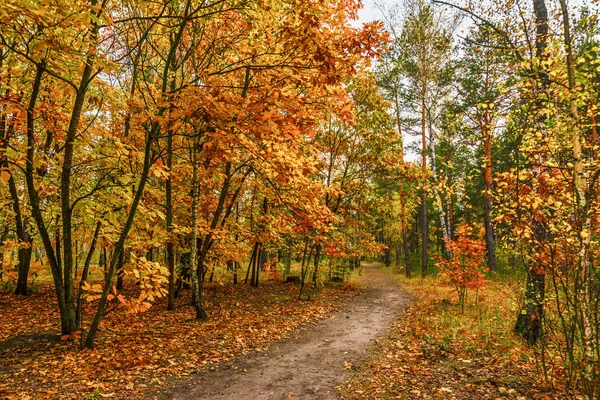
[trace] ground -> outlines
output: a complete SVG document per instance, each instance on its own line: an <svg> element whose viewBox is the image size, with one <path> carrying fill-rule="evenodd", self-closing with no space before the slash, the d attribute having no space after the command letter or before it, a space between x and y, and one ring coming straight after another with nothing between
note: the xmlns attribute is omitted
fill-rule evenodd
<svg viewBox="0 0 600 400"><path fill-rule="evenodd" d="M355 366L360 364L373 340L382 336L391 323L410 302L410 296L403 290L376 264L364 264L364 282L366 287L360 295L347 303L343 309L328 318L301 328L289 339L276 343L264 352L257 352L222 365L218 369L192 377L190 380L176 383L163 394L163 399L251 399L255 400L278 399L291 397L303 399L338 399L336 387L350 377Z"/></svg>
<svg viewBox="0 0 600 400"><path fill-rule="evenodd" d="M456 291L441 277L403 279L399 273L394 277L401 282L401 286L415 295L416 300L394 321L383 340L379 340L359 369L340 389L344 400L383 399L424 399L499 400L503 399L528 400L581 399L578 393L565 393L564 369L549 362L544 373L540 361L543 357L538 346L532 348L513 332L516 311L521 301L521 287L516 281L496 276L488 281L485 288L477 292L471 290L464 313L459 305Z"/></svg>
<svg viewBox="0 0 600 400"><path fill-rule="evenodd" d="M79 338L62 341L58 334L60 325L52 285L41 284L32 295L24 297L0 292L0 399L96 399L100 398L147 399L155 397L167 382L182 380L213 367L219 363L253 351L264 350L272 343L288 336L299 327L326 317L358 293L353 285L320 288L311 301L297 301L298 289L290 284L264 280L257 289L243 284L233 285L227 282L206 284L205 300L210 319L206 322L196 322L188 293L177 300L175 312L166 311L166 300L162 299L145 313L131 314L112 303L100 329L94 350L81 350ZM89 303L86 310L88 325L95 303ZM124 295L136 290L136 285L125 286Z"/></svg>
<svg viewBox="0 0 600 400"><path fill-rule="evenodd" d="M561 391L561 369L546 370L546 382L540 380L539 355L512 333L517 288L499 281L490 282L487 289L470 298L464 314L457 304L453 290L440 278L401 280L377 263L365 263L360 278L362 289L358 291L352 286L325 287L309 301L298 301L295 286L275 281L262 283L258 289L242 285L207 285L207 308L211 313L211 321L202 323L193 320L188 298L178 299L177 312L167 312L161 302L145 313L131 316L116 308L105 319L96 350L79 350L78 341L62 341L56 336L57 320L49 289L25 298L2 294L0 301L0 399L64 398L83 399L113 398L118 399L319 399L506 399L525 400L576 399L580 397Z"/></svg>

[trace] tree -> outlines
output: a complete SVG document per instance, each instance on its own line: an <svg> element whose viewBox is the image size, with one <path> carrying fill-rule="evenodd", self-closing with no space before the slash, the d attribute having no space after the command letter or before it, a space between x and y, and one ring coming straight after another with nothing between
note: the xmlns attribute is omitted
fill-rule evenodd
<svg viewBox="0 0 600 400"><path fill-rule="evenodd" d="M461 224L457 230L457 240L448 240L448 244L452 256L447 260L439 257L439 264L454 286L458 296L462 313L467 299L468 290L478 290L484 287L485 283L483 269L484 250L485 246L483 242L473 238L473 229L467 224Z"/></svg>
<svg viewBox="0 0 600 400"><path fill-rule="evenodd" d="M401 44L398 30L397 9L385 9L380 6L380 10L383 14L387 29L390 33L392 39L387 52L385 52L377 66L377 73L378 85L382 87L386 97L391 102L392 108L392 113L400 142L398 148L400 162L404 162L404 153L403 124L402 111L405 91L400 63L398 61L402 50L397 47ZM406 184L400 184L399 189L398 198L399 202L401 223L400 232L402 244L402 250L404 257L404 265L406 277L411 278L411 273L410 258L408 242L408 228L409 210L407 207L407 199L411 192Z"/></svg>
<svg viewBox="0 0 600 400"><path fill-rule="evenodd" d="M325 237L320 240L327 243L329 254L338 249L337 255L350 253L354 251L362 252L361 246L369 253L372 246L368 237L363 233L362 237L352 237L354 228L364 224L366 217L383 210L373 197L374 192L378 197L390 198L389 193L405 181L401 134L393 128L393 121L388 112L389 105L380 94L374 74L363 73L354 77L348 84L348 90L352 96L353 112L350 120L339 117L331 116L316 137L321 159L321 178L325 185L324 204L333 216L334 224L327 224L317 235ZM376 236L380 236L379 240L384 246L384 252L389 255L391 241L387 239L381 240L381 234L388 235L384 227L389 220L379 218ZM324 244L320 243L316 249L315 262L319 261L317 255ZM361 245L354 247L350 242Z"/></svg>
<svg viewBox="0 0 600 400"><path fill-rule="evenodd" d="M449 65L449 55L452 48L452 33L454 29L454 23L441 11L434 8L424 0L408 0L406 4L407 13L402 24L402 32L397 46L402 50L398 61L404 74L408 78L410 87L420 111L421 157L421 162L423 173L427 171L427 155L428 113L430 113L432 95L438 82L445 72L445 68ZM421 213L420 217L421 231L421 272L422 276L426 275L428 260L428 239L427 185L424 183L421 189Z"/></svg>
<svg viewBox="0 0 600 400"><path fill-rule="evenodd" d="M506 56L493 46L498 40L494 39L495 32L488 26L483 26L472 30L463 47L463 55L458 62L458 71L459 82L458 93L460 97L460 103L455 111L462 114L465 118L467 124L473 127L475 135L468 137L478 142L483 156L483 166L482 171L484 186L483 190L484 204L484 219L487 261L488 267L491 271L497 270L496 249L496 241L492 213L494 192L493 177L494 173L493 169L494 161L492 154L497 134L499 119L506 115L507 85L508 78Z"/></svg>
<svg viewBox="0 0 600 400"><path fill-rule="evenodd" d="M543 268L530 261L528 271L525 298L523 308L517 319L515 331L522 335L529 343L534 343L542 336L542 323L544 315L545 281L545 272ZM540 114L536 115L542 125L545 125L545 116L543 112L543 97L549 85L548 74L544 69L544 61L547 57L546 50L548 43L548 13L544 0L534 0L534 10L536 21L536 28L535 55L540 69L537 76L536 85L539 92L535 106ZM547 236L547 232L543 221L533 221L534 229L533 233L535 241L539 243L544 241ZM546 173L540 168L534 168L534 179L544 185L542 175ZM544 164L545 158L543 154L538 155L540 164Z"/></svg>

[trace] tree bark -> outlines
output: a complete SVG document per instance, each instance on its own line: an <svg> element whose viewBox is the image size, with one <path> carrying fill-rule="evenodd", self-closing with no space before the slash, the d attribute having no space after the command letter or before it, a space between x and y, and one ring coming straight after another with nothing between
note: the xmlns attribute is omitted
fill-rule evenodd
<svg viewBox="0 0 600 400"><path fill-rule="evenodd" d="M257 241L254 246L248 266L247 272L245 277L244 284L248 284L248 280L249 276L251 280L250 282L251 286L254 286L254 278L255 274L254 270L255 266L254 261L259 247L259 243Z"/></svg>
<svg viewBox="0 0 600 400"><path fill-rule="evenodd" d="M428 224L427 201L427 190L426 183L423 183L421 190L421 270L421 274L424 278L427 272L428 256ZM427 169L427 153L426 130L426 118L425 95L426 94L422 93L421 104L421 125L422 147L422 170L425 175Z"/></svg>
<svg viewBox="0 0 600 400"><path fill-rule="evenodd" d="M200 276L204 271L192 267L198 265L198 255L197 251L198 233L198 200L199 190L197 153L198 151L196 143L193 143L193 153L192 166L193 170L191 222L192 228L192 233L190 254L190 258L192 286L192 295L196 318L198 320L206 320L208 316L205 311L202 304L202 300Z"/></svg>
<svg viewBox="0 0 600 400"><path fill-rule="evenodd" d="M525 301L516 322L515 331L523 337L529 344L535 344L542 335L543 329L543 318L544 308L543 306L545 294L545 274L538 271L531 267L528 272L527 279L525 297Z"/></svg>
<svg viewBox="0 0 600 400"><path fill-rule="evenodd" d="M515 332L519 334L531 344L535 344L543 334L542 325L544 314L545 284L545 271L537 266L530 262L528 268L527 286L526 287L524 303L518 316L515 327ZM540 65L544 65L543 61L548 57L545 55L548 39L548 15L545 0L533 0L534 11L536 20L536 57L541 61ZM540 88L544 93L547 89L549 84L549 79L548 75L544 70L540 70L538 74ZM545 227L538 223L534 222L536 226L534 230L535 240L539 243L543 242L546 231ZM542 111L543 105L541 100L538 100L537 109ZM545 117L541 116L540 124L545 125Z"/></svg>
<svg viewBox="0 0 600 400"><path fill-rule="evenodd" d="M594 322L597 312L597 290L590 252L591 239L594 235L590 213L592 197L589 192L593 192L598 174L588 182L586 181L582 147L582 134L579 128L579 113L577 103L577 88L575 78L575 63L573 59L573 49L567 1L560 0L562 15L568 77L570 116L572 120L572 144L575 161L573 173L577 208L577 221L580 225L579 238L579 246L578 273L581 286L579 299L581 318L581 341L583 349L583 391L585 396L590 399L596 398L598 393L598 360L596 356L595 348L598 344L598 337L594 335Z"/></svg>
<svg viewBox="0 0 600 400"><path fill-rule="evenodd" d="M314 261L314 269L312 278L312 282L315 289L317 286L317 278L319 269L321 250L321 245L320 243L316 245L316 247Z"/></svg>
<svg viewBox="0 0 600 400"><path fill-rule="evenodd" d="M484 212L485 234L488 267L491 272L495 272L497 268L496 253L496 247L493 220L491 215L492 209L492 202L493 180L492 170L493 166L492 161L492 135L490 129L490 124L489 111L486 109L485 114L483 128L483 142L485 162L484 179L485 184L484 199Z"/></svg>
<svg viewBox="0 0 600 400"><path fill-rule="evenodd" d="M92 348L99 324L103 317L107 299L112 283L117 263L118 254L124 249L125 242L133 223L137 209L143 195L153 161L152 156L153 143L157 138L161 129L158 122L153 122L147 134L145 139L144 160L141 174L125 224L117 241L114 248L103 289L96 313L85 342L85 347ZM165 94L167 92L170 64L174 59L185 27L188 22L188 14L190 5L188 0L185 6L184 17L181 21L176 34L175 39L171 44L168 55L166 57L161 80L161 93ZM161 107L157 113L157 117L162 117L166 111L168 107Z"/></svg>
<svg viewBox="0 0 600 400"><path fill-rule="evenodd" d="M36 67L36 75L32 87L32 91L29 103L27 109L27 150L25 174L27 190L32 210L32 214L41 237L50 266L54 282L61 322L61 334L70 334L76 330L74 310L68 307L66 301L63 283L63 277L58 255L58 248L56 252L41 211L39 197L34 180L35 135L34 118L34 112L41 83L45 70L45 62L40 62Z"/></svg>
<svg viewBox="0 0 600 400"><path fill-rule="evenodd" d="M99 221L96 226L84 265L78 291L76 305L76 319L75 324L78 329L81 329L81 325L83 320L83 285L87 278L89 273L89 269L96 245L101 226Z"/></svg>
<svg viewBox="0 0 600 400"><path fill-rule="evenodd" d="M94 55L90 54L86 59L85 64L74 102L65 141L62 167L60 188L62 231L63 271L63 283L64 287L66 311L69 315L69 319L72 320L73 328L77 329L75 322L75 302L73 269L74 265L73 254L73 229L72 225L73 209L70 198L71 196L71 184L74 150L74 145L79 125L88 88L92 78L93 67L94 63ZM94 26L92 33L92 38L91 42L94 44L98 27Z"/></svg>
<svg viewBox="0 0 600 400"><path fill-rule="evenodd" d="M4 267L4 251L3 249L4 243L8 235L8 225L5 225L4 229L0 235L0 279L1 281L3 277Z"/></svg>
<svg viewBox="0 0 600 400"><path fill-rule="evenodd" d="M401 183L399 194L401 209L401 225L402 245L404 256L406 278L410 278L411 277L409 248L407 232L406 197L405 199L406 193L404 188ZM400 161L404 162L403 132L402 127L402 123L400 111L399 90L399 82L395 81L394 86L395 113L396 121L396 125L400 141L399 148L400 146Z"/></svg>
<svg viewBox="0 0 600 400"><path fill-rule="evenodd" d="M170 128L167 133L166 166L169 170L169 174L167 178L165 190L165 215L168 240L167 243L167 263L169 271L168 294L168 299L167 310L175 310L175 288L176 272L173 230L173 217L172 194L172 185L173 165L172 161L173 157L173 132ZM171 90L175 90L175 81L171 80Z"/></svg>
<svg viewBox="0 0 600 400"><path fill-rule="evenodd" d="M27 282L29 273L33 241L27 230L27 225L22 216L19 197L16 184L13 173L9 171L9 176L8 183L12 208L15 215L15 225L18 241L19 248L18 253L18 272L17 283L14 294L17 295L25 295L28 293ZM14 131L14 124L7 124L7 116L3 114L0 118L0 154L1 156L0 169L10 171L9 167L8 158L6 154L11 136ZM8 224L5 227L5 235L1 237L3 243L8 233ZM6 93L7 98L10 92L7 88ZM0 67L3 61L0 56Z"/></svg>
<svg viewBox="0 0 600 400"><path fill-rule="evenodd" d="M8 183L12 207L14 213L16 233L19 242L18 259L18 269L17 284L14 293L16 295L28 295L28 288L27 284L33 248L33 240L27 230L28 226L23 219L17 187L13 174L11 172ZM10 138L10 128L5 126L4 115L0 124L0 130L3 134L2 143L0 143L0 150L5 152L8 147ZM8 170L8 161L5 155L0 167Z"/></svg>

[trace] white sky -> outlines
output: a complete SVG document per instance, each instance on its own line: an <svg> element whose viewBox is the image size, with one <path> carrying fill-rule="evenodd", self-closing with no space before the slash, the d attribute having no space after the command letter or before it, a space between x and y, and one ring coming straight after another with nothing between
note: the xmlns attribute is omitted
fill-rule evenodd
<svg viewBox="0 0 600 400"><path fill-rule="evenodd" d="M380 11L376 8L373 0L363 0L363 8L359 12L360 22L367 22L379 19L381 19L381 15ZM380 0L377 2L391 5L397 2L396 0Z"/></svg>
<svg viewBox="0 0 600 400"><path fill-rule="evenodd" d="M402 0L363 0L363 7L359 12L359 20L354 23L354 25L358 26L363 23L382 19L381 11L375 6L375 1L379 4L383 5L386 8L402 1ZM403 133L404 149L404 157L406 161L420 163L420 154L415 154L408 149L407 146L421 143L420 142L420 136L410 135L405 132Z"/></svg>
<svg viewBox="0 0 600 400"><path fill-rule="evenodd" d="M381 19L381 14L375 5L375 0L363 0L363 9L359 13L359 22L367 22L379 19ZM594 0L567 0L569 8L586 5L594 9ZM382 4L388 6L402 2L399 0L376 0L378 4ZM548 9L558 5L558 0L547 0ZM460 4L462 1L456 1L456 4ZM525 0L525 2L530 2L533 0Z"/></svg>

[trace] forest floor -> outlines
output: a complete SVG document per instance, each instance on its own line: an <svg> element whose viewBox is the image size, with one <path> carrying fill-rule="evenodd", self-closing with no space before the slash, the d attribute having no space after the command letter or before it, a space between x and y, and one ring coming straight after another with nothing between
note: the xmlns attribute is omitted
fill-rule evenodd
<svg viewBox="0 0 600 400"><path fill-rule="evenodd" d="M354 375L339 388L344 400L385 399L446 399L479 400L487 399L542 400L583 399L577 393L565 393L565 372L560 362L552 362L549 348L546 354L546 370L544 374L541 362L542 358L539 347L531 347L513 333L515 315L522 301L522 285L515 280L498 278L488 281L486 287L476 294L472 291L463 313L458 303L456 293L451 286L440 277L415 278L408 280L398 274L394 276L403 287L417 298L391 326L383 339L378 341L371 354Z"/></svg>
<svg viewBox="0 0 600 400"><path fill-rule="evenodd" d="M257 289L243 284L233 285L229 282L205 284L205 307L210 316L207 322L194 321L194 310L187 292L176 301L176 311L166 311L166 299L160 299L146 312L133 315L111 303L106 316L101 325L94 350L82 350L80 339L62 341L58 334L60 325L53 288L50 283L39 284L33 294L24 297L0 292L0 399L70 399L93 400L104 398L123 399L151 399L160 396L159 390L173 383L215 368L218 364L244 354L266 350L272 343L289 336L301 327L327 317L358 294L356 285L327 285L311 295L312 301L298 301L298 288L291 284L264 280ZM121 294L135 296L138 289L134 284L127 284ZM86 305L87 324L95 308L93 302Z"/></svg>
<svg viewBox="0 0 600 400"><path fill-rule="evenodd" d="M381 337L398 315L411 301L410 296L377 264L363 264L365 289L331 317L296 330L290 338L274 344L266 351L253 353L221 365L213 371L197 375L184 382L176 382L160 397L166 399L212 399L216 400L250 399L254 400L294 398L327 400L340 398L335 388L351 376L356 367L364 359L373 340Z"/></svg>
<svg viewBox="0 0 600 400"><path fill-rule="evenodd" d="M145 313L132 315L117 308L106 316L95 350L80 350L78 341L61 341L56 332L59 323L50 286L42 286L38 293L23 298L0 293L0 399L193 399L282 399L286 398L363 400L380 399L485 399L544 400L581 398L547 386L563 387L564 371L558 366L548 365L545 382L541 381L540 356L512 333L514 316L520 302L520 288L514 282L495 279L469 301L463 313L457 303L454 291L440 277L406 280L374 263L364 265L360 291L353 285L324 287L312 301L297 301L297 287L276 281L262 282L259 288L227 284L209 284L206 289L206 307L210 314L209 322L195 322L188 298L179 298L176 312L168 312L161 301Z"/></svg>

